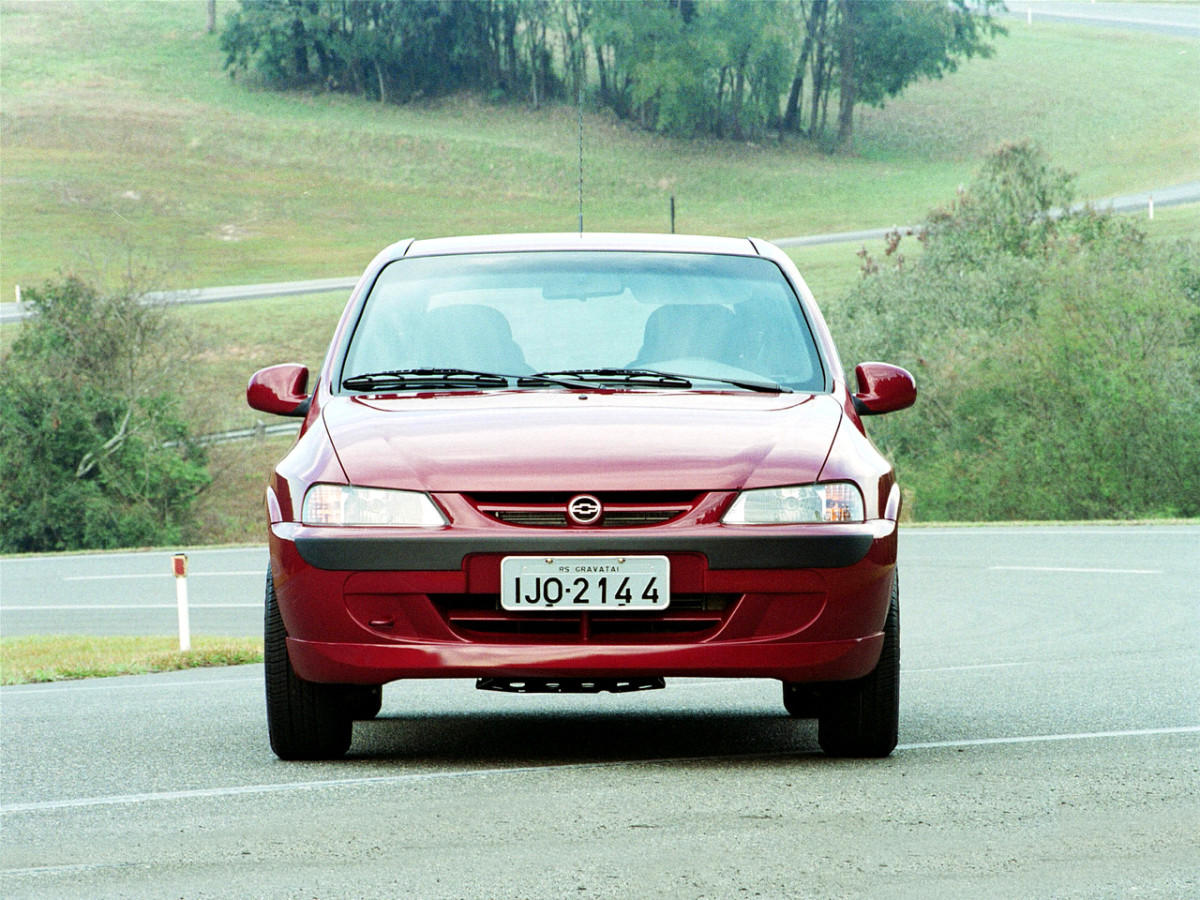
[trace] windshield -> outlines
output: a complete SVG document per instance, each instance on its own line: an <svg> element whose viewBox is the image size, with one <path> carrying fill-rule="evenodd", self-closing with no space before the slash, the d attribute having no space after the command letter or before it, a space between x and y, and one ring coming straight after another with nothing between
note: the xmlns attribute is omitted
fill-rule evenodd
<svg viewBox="0 0 1200 900"><path fill-rule="evenodd" d="M339 383L354 390L370 390L372 375L437 369L515 376L543 373L574 373L573 381L597 371L611 382L613 370L636 369L687 377L700 389L746 382L766 382L801 391L824 391L825 376L811 332L792 288L775 264L760 258L705 254L607 251L599 252L518 252L410 258L393 262L383 270L368 296L348 347ZM562 382L544 378L546 386ZM407 385L412 378L390 383Z"/></svg>

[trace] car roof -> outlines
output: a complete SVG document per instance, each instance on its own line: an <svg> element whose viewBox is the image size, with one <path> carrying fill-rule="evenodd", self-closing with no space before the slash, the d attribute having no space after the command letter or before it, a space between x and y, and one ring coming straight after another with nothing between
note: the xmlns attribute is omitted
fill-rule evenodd
<svg viewBox="0 0 1200 900"><path fill-rule="evenodd" d="M571 232L558 233L504 234L454 237L420 240L395 245L397 257L431 256L473 253L548 251L612 251L673 252L752 256L760 255L751 239L676 234Z"/></svg>

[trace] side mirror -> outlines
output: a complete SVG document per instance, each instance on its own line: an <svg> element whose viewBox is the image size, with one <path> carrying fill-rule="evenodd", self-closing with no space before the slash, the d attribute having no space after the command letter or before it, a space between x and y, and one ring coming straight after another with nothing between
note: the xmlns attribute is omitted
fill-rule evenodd
<svg viewBox="0 0 1200 900"><path fill-rule="evenodd" d="M901 410L913 405L917 396L915 380L907 370L889 364L877 362L866 362L855 367L859 391L852 396L854 406L859 415L876 415Z"/></svg>
<svg viewBox="0 0 1200 900"><path fill-rule="evenodd" d="M308 413L310 398L306 391L309 374L308 367L292 363L273 366L258 371L250 379L246 393L248 405L255 410L282 416L302 417Z"/></svg>

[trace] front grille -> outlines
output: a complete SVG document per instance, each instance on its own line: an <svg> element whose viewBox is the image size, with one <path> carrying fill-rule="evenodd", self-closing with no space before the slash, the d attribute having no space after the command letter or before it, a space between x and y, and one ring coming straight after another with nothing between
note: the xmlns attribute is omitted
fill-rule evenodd
<svg viewBox="0 0 1200 900"><path fill-rule="evenodd" d="M653 492L604 492L591 494L600 501L604 511L601 520L592 527L641 527L666 523L678 518L694 508L700 496L693 492L657 491ZM466 498L482 513L498 521L517 526L549 528L574 527L567 515L567 505L579 492L545 492L511 493L476 493Z"/></svg>
<svg viewBox="0 0 1200 900"><path fill-rule="evenodd" d="M659 612L527 612L517 613L501 610L497 594L439 594L429 596L436 609L450 628L464 637L535 640L550 638L570 641L597 642L652 638L656 639L695 638L722 625L735 606L739 594L705 594L672 596L669 609Z"/></svg>
<svg viewBox="0 0 1200 900"><path fill-rule="evenodd" d="M538 527L568 527L570 523L565 512L553 510L507 509L483 509L486 513L499 520L511 524ZM683 509L675 509L627 511L620 510L606 511L602 523L602 527L633 527L658 524L669 521L687 511Z"/></svg>

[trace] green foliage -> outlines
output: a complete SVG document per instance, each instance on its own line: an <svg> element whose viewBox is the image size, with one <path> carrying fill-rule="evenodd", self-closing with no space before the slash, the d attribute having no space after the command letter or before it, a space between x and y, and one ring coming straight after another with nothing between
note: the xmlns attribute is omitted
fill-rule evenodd
<svg viewBox="0 0 1200 900"><path fill-rule="evenodd" d="M475 89L495 98L528 99L535 107L545 98L575 99L585 86L594 54L598 102L651 130L677 135L747 136L780 127L818 137L824 132L829 97L839 92L844 118L858 104L880 105L920 78L940 78L966 58L990 53L989 38L1004 30L988 15L996 0L968 6L965 1L912 0L864 3L859 0L780 0L766 4L720 0L407 0L401 3L360 0L242 0L220 35L230 73L255 71L270 85L345 91L388 103ZM800 100L806 80L813 98L807 128ZM787 97L787 114L781 120L781 102Z"/></svg>
<svg viewBox="0 0 1200 900"><path fill-rule="evenodd" d="M1034 148L1021 146L1002 149L988 160L978 178L950 209L935 211L923 237L927 246L916 265L877 267L842 301L832 319L847 359L884 358L912 369L922 392L915 409L872 424L873 436L894 455L904 483L914 493L916 517L926 520L1108 518L1200 515L1200 243L1150 243L1131 221L1085 208L1056 215L1070 204L1070 177L1048 165Z"/></svg>
<svg viewBox="0 0 1200 900"><path fill-rule="evenodd" d="M989 14L994 3L969 4L962 0L947 3L936 0L909 0L905 2L858 2L858 29L854 36L857 74L856 96L857 102L881 107L887 99L898 95L910 84L921 79L939 79L956 70L961 61L977 56L990 57L994 51L988 39L1006 32Z"/></svg>
<svg viewBox="0 0 1200 900"><path fill-rule="evenodd" d="M202 453L189 442L172 379L187 351L162 308L147 304L131 291L108 296L75 277L68 277L25 292L34 313L0 365L0 551L19 552L147 545L178 542L197 493L209 483Z"/></svg>
<svg viewBox="0 0 1200 900"><path fill-rule="evenodd" d="M1073 198L1070 174L1046 165L1039 151L1027 144L1005 146L988 158L969 193L963 194L949 210L935 210L930 216L926 232L927 248L941 265L969 264L985 256L999 254L1028 258L1041 258L1064 230L1074 229L1088 220L1099 221L1102 217L1076 216L1061 217L1053 212L1069 209Z"/></svg>
<svg viewBox="0 0 1200 900"><path fill-rule="evenodd" d="M537 0L501 2L447 2L443 0L409 0L397 2L359 0L244 0L228 17L219 41L231 74L254 71L275 88L311 87L348 92L384 102L406 102L417 97L438 96L465 89L485 89L521 97L528 88L536 97L559 94L562 89L550 67L550 51L546 33L551 4Z"/></svg>
<svg viewBox="0 0 1200 900"><path fill-rule="evenodd" d="M778 124L780 97L787 89L792 64L790 30L793 4L618 2L596 5L592 33L600 65L599 99L623 117L632 118L648 129L686 137L705 135L742 137L759 133Z"/></svg>

